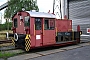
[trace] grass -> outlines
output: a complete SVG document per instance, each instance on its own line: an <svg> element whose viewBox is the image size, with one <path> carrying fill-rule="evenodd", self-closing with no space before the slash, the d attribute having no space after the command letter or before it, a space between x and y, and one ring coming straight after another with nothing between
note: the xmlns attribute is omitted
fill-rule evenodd
<svg viewBox="0 0 90 60"><path fill-rule="evenodd" d="M16 55L16 53L12 53L6 52L0 52L0 58L6 58Z"/></svg>
<svg viewBox="0 0 90 60"><path fill-rule="evenodd" d="M6 58L12 57L17 55L24 54L24 51L22 50L18 50L16 51L1 51L0 54L0 58L2 58L6 60L8 59Z"/></svg>

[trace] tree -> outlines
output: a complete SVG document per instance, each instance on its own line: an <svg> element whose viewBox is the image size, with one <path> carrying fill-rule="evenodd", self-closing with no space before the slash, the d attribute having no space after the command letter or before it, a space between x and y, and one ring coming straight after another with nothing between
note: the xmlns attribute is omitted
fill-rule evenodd
<svg viewBox="0 0 90 60"><path fill-rule="evenodd" d="M27 11L34 10L39 11L39 9L37 5L37 0L11 0L9 1L8 2L8 6L5 11L4 18L11 18L16 12L21 11L22 11L22 7L23 8Z"/></svg>

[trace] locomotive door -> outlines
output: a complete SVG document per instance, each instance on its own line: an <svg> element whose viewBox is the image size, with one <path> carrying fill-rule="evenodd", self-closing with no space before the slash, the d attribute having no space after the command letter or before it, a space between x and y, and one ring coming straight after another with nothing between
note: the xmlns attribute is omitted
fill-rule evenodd
<svg viewBox="0 0 90 60"><path fill-rule="evenodd" d="M55 44L55 19L45 18L44 21L44 25L43 38L43 45L48 45Z"/></svg>
<svg viewBox="0 0 90 60"><path fill-rule="evenodd" d="M42 46L42 33L43 35L42 28L42 24L43 26L42 19L40 18L35 18L35 33L36 37L35 35L36 43L36 47L41 46Z"/></svg>

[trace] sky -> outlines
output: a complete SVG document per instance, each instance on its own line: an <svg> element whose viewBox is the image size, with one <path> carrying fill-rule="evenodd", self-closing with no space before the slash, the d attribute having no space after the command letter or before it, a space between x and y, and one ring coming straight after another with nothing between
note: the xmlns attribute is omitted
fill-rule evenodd
<svg viewBox="0 0 90 60"><path fill-rule="evenodd" d="M48 12L50 9L51 14L52 13L53 7L53 0L37 0L37 4L39 8L39 11L42 12ZM0 0L0 6L6 2L8 1L6 0ZM4 10L6 9L4 9L0 11L0 18L2 13L3 16L4 13ZM2 22L3 24L5 21L5 19L4 19L2 15Z"/></svg>
<svg viewBox="0 0 90 60"><path fill-rule="evenodd" d="M40 12L48 12L50 10L52 13L53 7L53 0L37 0L37 2Z"/></svg>

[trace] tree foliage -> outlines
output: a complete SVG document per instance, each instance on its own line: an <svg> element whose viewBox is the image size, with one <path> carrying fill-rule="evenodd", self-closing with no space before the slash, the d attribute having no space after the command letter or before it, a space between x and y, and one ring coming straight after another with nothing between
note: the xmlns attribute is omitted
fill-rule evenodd
<svg viewBox="0 0 90 60"><path fill-rule="evenodd" d="M34 10L39 11L39 9L37 5L37 0L11 0L9 1L8 2L8 8L6 8L4 16L4 18L10 18L17 12L22 10L23 7L26 11Z"/></svg>

